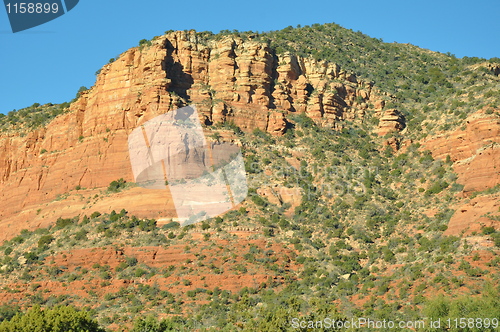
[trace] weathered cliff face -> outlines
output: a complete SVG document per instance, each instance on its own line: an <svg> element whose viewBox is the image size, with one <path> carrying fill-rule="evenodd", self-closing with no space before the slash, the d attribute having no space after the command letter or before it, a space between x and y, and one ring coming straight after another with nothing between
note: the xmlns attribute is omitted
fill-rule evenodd
<svg viewBox="0 0 500 332"><path fill-rule="evenodd" d="M449 155L451 159L454 163L453 167L459 177L457 182L464 185L464 193L468 193L476 191L481 191L492 187L500 183L500 118L494 115L490 115L486 114L482 111L478 111L468 117L465 121L466 125L464 130L459 129L430 139L424 143L424 148L430 150L435 158L444 160Z"/></svg>
<svg viewBox="0 0 500 332"><path fill-rule="evenodd" d="M6 230L2 238L6 238L24 228L33 228L46 225L49 221L43 211L55 208L62 214L89 213L98 206L105 212L125 207L132 213L145 217L172 217L173 212L168 193L135 189L118 200L108 199L100 191L112 181L121 178L133 182L126 139L132 130L153 117L188 104L196 105L206 124L232 122L247 132L257 128L279 135L285 132L287 115L294 112L304 112L320 124L341 129L345 119L356 121L362 120L366 112L375 112L368 104L382 110L383 104L370 83L360 81L353 75L342 71L337 65L289 55L277 56L263 43L230 37L217 41L202 42L194 32L175 32L155 39L150 46L129 49L114 62L103 67L94 87L84 93L70 107L71 111L54 119L48 126L34 131L22 137L18 134L0 135L0 219ZM94 204L82 197L82 202L65 202L55 198L77 187L87 188L87 198L97 194L103 199Z"/></svg>
<svg viewBox="0 0 500 332"><path fill-rule="evenodd" d="M94 87L82 95L79 100L71 105L71 112L58 117L45 128L39 129L23 137L13 135L0 137L0 219L5 226L7 237L23 228L33 228L46 225L48 221L44 216L45 204L58 204L57 212L80 213L85 202L74 204L59 202L57 196L72 190L78 186L89 189L106 187L111 181L121 178L131 181L132 177L128 156L127 137L129 132L139 124L156 115L166 112L174 102L166 90L169 81L162 70L162 64L165 59L165 48L159 44L155 44L146 52L142 52L136 48L128 51L117 61L104 67ZM152 193L147 192L145 196L136 196L135 200L140 214L151 215L149 211L165 204L165 200L150 200L150 206L145 208L143 200ZM114 206L110 203L106 210Z"/></svg>
<svg viewBox="0 0 500 332"><path fill-rule="evenodd" d="M221 40L200 43L194 33L175 32L166 36L167 59L164 64L168 76L172 81L167 89L184 98L189 98L204 115L206 123L232 122L244 130L258 128L277 134L283 133L286 124L284 120L285 115L291 112L304 112L319 123L326 126L339 127L343 119L362 120L369 103L380 103L379 98L374 96L372 84L358 80L354 75L341 70L338 65L287 54L277 56L263 43L239 38L227 37Z"/></svg>
<svg viewBox="0 0 500 332"><path fill-rule="evenodd" d="M453 167L458 176L457 183L464 185L463 193L466 197L475 192L492 188L500 183L500 118L494 115L489 115L479 111L467 117L465 131L461 129L432 138L424 143L424 148L430 150L435 158L444 160L448 155L454 163ZM458 235L462 232L469 234L475 231L480 232L482 226L493 226L497 228L500 223L493 218L488 218L487 215L498 216L499 206L498 195L485 195L465 202L459 206L449 222L448 229L444 234L451 235Z"/></svg>

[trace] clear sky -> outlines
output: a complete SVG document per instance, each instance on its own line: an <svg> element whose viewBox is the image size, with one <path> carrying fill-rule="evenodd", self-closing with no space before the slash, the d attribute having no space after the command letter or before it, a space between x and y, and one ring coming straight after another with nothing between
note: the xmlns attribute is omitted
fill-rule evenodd
<svg viewBox="0 0 500 332"><path fill-rule="evenodd" d="M95 81L95 72L111 58L136 45L143 38L149 39L170 29L177 30L191 29L217 32L223 29L263 31L276 30L291 26L333 22L345 27L388 42L410 43L428 49L445 53L450 52L458 57L473 56L486 58L500 57L500 0L461 1L433 0L407 1L403 0L311 1L256 0L252 1L181 1L147 0L142 1L80 0L79 4L65 15L45 24L26 31L12 34L5 9L0 7L0 112L5 113L37 103L59 103L72 100L80 86L92 86Z"/></svg>

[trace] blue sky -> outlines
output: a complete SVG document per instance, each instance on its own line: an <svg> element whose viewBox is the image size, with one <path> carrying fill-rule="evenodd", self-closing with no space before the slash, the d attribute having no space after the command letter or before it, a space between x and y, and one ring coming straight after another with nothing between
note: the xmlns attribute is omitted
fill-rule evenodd
<svg viewBox="0 0 500 332"><path fill-rule="evenodd" d="M190 2L155 0L136 1L80 0L79 4L71 11L62 17L35 28L14 34L11 31L5 9L0 8L0 112L5 113L37 103L59 103L72 100L80 86L92 86L95 81L95 72L111 58L136 45L143 38L149 39L170 29L177 30L192 29L217 32L222 29L263 31L276 30L291 26L333 22L345 27L388 42L410 43L428 49L445 53L450 52L457 56L500 57L500 21L497 16L500 11L500 0L452 1L445 0L395 1L310 1L267 1L259 0L242 2L230 1L202 1L194 0Z"/></svg>

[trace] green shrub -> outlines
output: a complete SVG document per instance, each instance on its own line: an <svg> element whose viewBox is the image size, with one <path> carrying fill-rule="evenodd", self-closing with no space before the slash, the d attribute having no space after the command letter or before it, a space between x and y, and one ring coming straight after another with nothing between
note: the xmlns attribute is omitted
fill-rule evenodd
<svg viewBox="0 0 500 332"><path fill-rule="evenodd" d="M114 181L113 181L109 184L108 189L107 187L108 192L116 193L125 188L125 185L126 181L122 178L119 179Z"/></svg>
<svg viewBox="0 0 500 332"><path fill-rule="evenodd" d="M125 260L126 264L130 267L137 265L138 261L135 257L126 257Z"/></svg>
<svg viewBox="0 0 500 332"><path fill-rule="evenodd" d="M75 240L80 241L86 240L88 239L87 236L88 231L84 230L86 229L82 229L75 233L74 238Z"/></svg>
<svg viewBox="0 0 500 332"><path fill-rule="evenodd" d="M6 305L1 305L0 308L0 322L7 321L8 321L17 314L20 313L20 309L18 306Z"/></svg>
<svg viewBox="0 0 500 332"><path fill-rule="evenodd" d="M141 277L147 273L147 271L141 268L137 268L134 273L134 276L137 277Z"/></svg>
<svg viewBox="0 0 500 332"><path fill-rule="evenodd" d="M442 322L448 319L453 320L462 317L464 313L467 313L467 317L483 317L496 318L500 317L500 295L498 291L492 287L486 286L479 296L470 296L455 298L448 298L441 295L427 300L423 309L424 316L434 320L441 319ZM496 331L496 328L482 326L481 328L475 329L465 329L468 331Z"/></svg>
<svg viewBox="0 0 500 332"><path fill-rule="evenodd" d="M156 220L152 219L145 219L140 221L139 222L139 228L142 232L143 231L149 232L154 230L155 228L156 230Z"/></svg>
<svg viewBox="0 0 500 332"><path fill-rule="evenodd" d="M489 235L495 233L495 231L494 227L486 227L482 228L482 233L485 235Z"/></svg>
<svg viewBox="0 0 500 332"><path fill-rule="evenodd" d="M24 253L24 257L26 258L26 263L28 264L32 264L38 261L39 260L39 256L38 255L35 251L31 251L31 252Z"/></svg>
<svg viewBox="0 0 500 332"><path fill-rule="evenodd" d="M496 247L500 247L500 233L496 233L492 235L494 242L494 243Z"/></svg>
<svg viewBox="0 0 500 332"><path fill-rule="evenodd" d="M262 206L263 207L267 205L266 200L261 197L262 196L257 195L253 195L251 198L254 203L258 206Z"/></svg>
<svg viewBox="0 0 500 332"><path fill-rule="evenodd" d="M70 218L62 219L64 218L59 217L56 222L56 227L57 229L61 229L73 224L75 224L75 220L74 220Z"/></svg>
<svg viewBox="0 0 500 332"><path fill-rule="evenodd" d="M91 318L87 311L79 311L72 307L68 306L59 306L42 310L39 305L36 305L24 313L18 313L11 318L0 323L0 332L26 331L49 332L63 332L68 331L91 332L104 332L105 330L99 326L97 322Z"/></svg>
<svg viewBox="0 0 500 332"><path fill-rule="evenodd" d="M152 42L146 39L141 39L139 42L139 48L148 47L152 45Z"/></svg>
<svg viewBox="0 0 500 332"><path fill-rule="evenodd" d="M158 332L177 331L181 331L181 329L184 324L184 319L180 317L176 317L163 320L159 321L158 319L152 316L149 316L145 318L140 317L135 320L131 332Z"/></svg>
<svg viewBox="0 0 500 332"><path fill-rule="evenodd" d="M54 239L55 238L51 235L45 235L41 237L38 242L38 247L41 248L51 243Z"/></svg>
<svg viewBox="0 0 500 332"><path fill-rule="evenodd" d="M434 183L430 188L426 190L425 195L428 196L430 195L439 193L443 190L449 186L449 184L445 181L441 181L439 180L435 182Z"/></svg>
<svg viewBox="0 0 500 332"><path fill-rule="evenodd" d="M115 222L119 220L121 216L120 214L117 214L115 210L112 210L109 216L110 223L111 222Z"/></svg>
<svg viewBox="0 0 500 332"><path fill-rule="evenodd" d="M166 224L163 226L162 227L163 229L176 228L180 227L180 224L177 222L169 222L171 223Z"/></svg>
<svg viewBox="0 0 500 332"><path fill-rule="evenodd" d="M92 219L94 219L102 215L101 214L101 213L97 211L96 211L92 213L90 217Z"/></svg>

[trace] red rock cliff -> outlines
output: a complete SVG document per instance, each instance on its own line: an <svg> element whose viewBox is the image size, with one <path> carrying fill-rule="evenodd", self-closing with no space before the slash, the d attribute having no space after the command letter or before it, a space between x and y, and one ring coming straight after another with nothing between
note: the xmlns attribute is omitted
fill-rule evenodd
<svg viewBox="0 0 500 332"><path fill-rule="evenodd" d="M95 190L106 188L111 181L121 178L133 182L129 160L127 142L128 134L139 125L152 118L186 104L196 104L206 124L230 121L246 131L259 128L280 136L285 130L287 113L304 112L322 125L340 128L344 119L361 120L369 109L369 103L380 104L370 83L360 81L352 74L342 71L337 65L289 55L276 56L265 43L233 37L227 37L217 41L202 42L195 32L176 32L154 39L152 45L128 50L113 63L105 65L98 76L95 85L70 106L70 112L56 118L44 128L38 129L22 137L18 134L0 135L0 220L6 230L4 238L24 228L33 228L45 225L51 220L45 210L51 210L50 216L73 215L99 208L104 212L125 207L131 212L143 216L173 216L166 194L153 191L143 192L138 188L108 200L101 191L99 202L89 199ZM78 187L88 189L79 201L65 202L61 195Z"/></svg>

